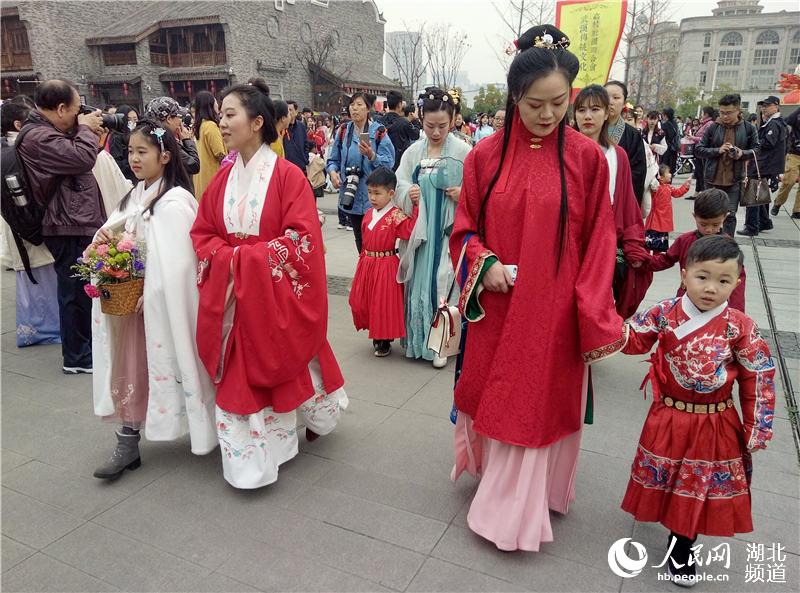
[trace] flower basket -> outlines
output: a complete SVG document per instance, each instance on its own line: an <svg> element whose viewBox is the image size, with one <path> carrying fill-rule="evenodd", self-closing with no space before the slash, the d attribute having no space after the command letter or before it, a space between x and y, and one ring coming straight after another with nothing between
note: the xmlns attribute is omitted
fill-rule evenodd
<svg viewBox="0 0 800 593"><path fill-rule="evenodd" d="M145 259L144 255L144 243L125 233L120 236L106 234L101 241L91 243L72 267L75 272L74 276L85 280L84 291L89 298L100 298L102 314L122 316L134 313L139 298L143 295Z"/></svg>
<svg viewBox="0 0 800 593"><path fill-rule="evenodd" d="M101 310L103 314L120 316L127 315L134 313L136 305L139 299L143 295L144 283L144 279L134 279L126 282L111 284L102 284L97 286L100 293L100 298Z"/></svg>

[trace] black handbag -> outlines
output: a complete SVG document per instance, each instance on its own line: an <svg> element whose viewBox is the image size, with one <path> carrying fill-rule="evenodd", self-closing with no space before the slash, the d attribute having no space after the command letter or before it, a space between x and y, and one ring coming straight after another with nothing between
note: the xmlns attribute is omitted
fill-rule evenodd
<svg viewBox="0 0 800 593"><path fill-rule="evenodd" d="M742 183L742 189L740 201L740 206L749 207L767 205L771 204L771 194L769 186L769 179L761 177L758 165L757 158L754 159L757 174L757 178L750 178L746 176Z"/></svg>

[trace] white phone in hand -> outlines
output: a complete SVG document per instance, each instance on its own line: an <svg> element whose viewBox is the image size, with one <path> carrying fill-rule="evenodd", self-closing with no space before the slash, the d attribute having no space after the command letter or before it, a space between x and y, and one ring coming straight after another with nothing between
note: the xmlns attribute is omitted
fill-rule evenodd
<svg viewBox="0 0 800 593"><path fill-rule="evenodd" d="M370 143L370 136L368 132L364 132L359 134L359 138L360 142L362 142L368 144Z"/></svg>
<svg viewBox="0 0 800 593"><path fill-rule="evenodd" d="M516 265L504 265L504 267L509 274L513 282L515 283L517 278L518 270L518 266Z"/></svg>

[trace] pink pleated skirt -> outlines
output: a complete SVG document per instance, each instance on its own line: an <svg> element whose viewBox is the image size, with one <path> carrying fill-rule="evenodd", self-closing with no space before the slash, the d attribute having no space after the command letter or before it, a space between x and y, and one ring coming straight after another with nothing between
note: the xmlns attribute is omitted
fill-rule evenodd
<svg viewBox="0 0 800 593"><path fill-rule="evenodd" d="M541 543L553 541L549 510L565 515L576 495L574 486L582 429L547 447L541 448L527 448L508 444L478 434L472 428L472 418L459 410L455 430L455 463L451 476L453 482L465 471L479 479L479 485L468 512L467 521L471 530L495 544L498 549L506 551L520 550L538 552ZM586 401L586 380L584 380L583 409Z"/></svg>

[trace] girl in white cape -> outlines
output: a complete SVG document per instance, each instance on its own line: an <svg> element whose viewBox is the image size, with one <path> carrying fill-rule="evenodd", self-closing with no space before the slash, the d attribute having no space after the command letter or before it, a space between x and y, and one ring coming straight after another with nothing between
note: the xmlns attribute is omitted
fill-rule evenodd
<svg viewBox="0 0 800 593"><path fill-rule="evenodd" d="M141 464L138 445L142 428L150 441L167 441L177 439L189 432L192 453L204 455L218 445L214 417L214 389L198 357L195 336L199 298L196 285L196 259L189 233L197 212L197 203L190 190L189 178L182 165L176 139L156 123L144 119L129 136L129 164L140 183L123 199L95 237L95 243L107 242L115 233L126 232L146 251L144 293L136 307L136 313L124 316L102 315L98 301L93 306L94 406L97 415L122 425L116 433L117 445L107 462L94 472L95 478L116 479L127 469L135 470Z"/></svg>

